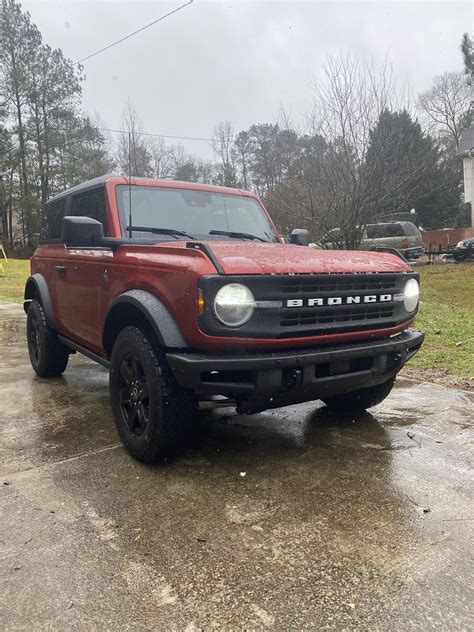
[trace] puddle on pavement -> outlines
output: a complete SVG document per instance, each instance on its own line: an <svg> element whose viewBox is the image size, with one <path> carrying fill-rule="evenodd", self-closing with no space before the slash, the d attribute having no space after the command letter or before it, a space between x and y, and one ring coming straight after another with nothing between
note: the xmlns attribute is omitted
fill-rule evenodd
<svg viewBox="0 0 474 632"><path fill-rule="evenodd" d="M382 405L358 416L333 414L320 403L308 403L249 416L238 416L226 409L205 414L194 446L173 463L147 467L131 459L118 443L109 404L106 371L80 356L73 356L64 377L46 381L36 378L29 364L23 336L24 319L17 325L5 325L0 312L1 390L3 405L0 411L0 472L14 483L5 490L15 492L15 472L47 463L44 470L21 479L22 493L31 505L41 493L47 512L53 499L58 499L58 521L64 506L77 529L88 529L122 558L166 570L166 580L180 593L179 607L196 613L228 589L231 598L247 605L253 594L270 595L272 609L284 620L286 603L296 589L299 603L309 607L329 591L339 602L352 601L354 594L378 595L382 601L406 587L411 593L415 575L422 583L430 582L432 561L440 558L447 567L454 554L464 558L465 539L459 537L470 523L456 520L467 516L472 485L469 445L473 397L431 385L402 383Z"/></svg>

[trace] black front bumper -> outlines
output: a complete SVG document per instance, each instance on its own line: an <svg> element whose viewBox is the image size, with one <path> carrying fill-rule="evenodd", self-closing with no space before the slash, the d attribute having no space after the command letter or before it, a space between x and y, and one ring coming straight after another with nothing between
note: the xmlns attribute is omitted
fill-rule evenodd
<svg viewBox="0 0 474 632"><path fill-rule="evenodd" d="M237 399L240 410L249 412L332 396L384 382L398 372L402 367L419 349L424 339L423 333L413 329L409 329L389 339L359 342L348 345L327 346L276 352L219 355L215 356L192 353L170 353L166 355L170 367L179 384L200 394L223 395Z"/></svg>

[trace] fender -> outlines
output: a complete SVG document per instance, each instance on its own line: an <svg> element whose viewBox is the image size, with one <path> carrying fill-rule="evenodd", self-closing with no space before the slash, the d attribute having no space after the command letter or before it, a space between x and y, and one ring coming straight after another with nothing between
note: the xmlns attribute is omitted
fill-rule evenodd
<svg viewBox="0 0 474 632"><path fill-rule="evenodd" d="M118 314L118 308L122 305L127 304L132 306L139 310L151 326L158 339L161 346L165 348L190 348L182 334L176 321L162 301L149 292L142 290L132 290L119 295L111 304L107 312L104 324L102 340L104 350L110 349L109 332L114 330L113 322L114 320L114 314Z"/></svg>
<svg viewBox="0 0 474 632"><path fill-rule="evenodd" d="M27 313L32 299L38 297L42 306L48 326L52 329L57 330L57 324L50 294L47 283L43 275L39 273L35 273L27 279L25 286L24 299L25 297L24 306L25 313Z"/></svg>

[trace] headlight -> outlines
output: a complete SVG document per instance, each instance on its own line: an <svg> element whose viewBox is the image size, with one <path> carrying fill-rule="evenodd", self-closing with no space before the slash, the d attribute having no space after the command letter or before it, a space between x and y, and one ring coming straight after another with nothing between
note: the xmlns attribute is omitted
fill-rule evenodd
<svg viewBox="0 0 474 632"><path fill-rule="evenodd" d="M403 294L404 301L404 305L407 312L411 312L415 311L419 301L419 285L416 279L413 278L408 280L405 286Z"/></svg>
<svg viewBox="0 0 474 632"><path fill-rule="evenodd" d="M215 297L214 302L214 311L217 318L225 325L231 327L239 327L249 321L253 314L255 307L255 300L253 294L247 286L236 283L230 283L220 288Z"/></svg>

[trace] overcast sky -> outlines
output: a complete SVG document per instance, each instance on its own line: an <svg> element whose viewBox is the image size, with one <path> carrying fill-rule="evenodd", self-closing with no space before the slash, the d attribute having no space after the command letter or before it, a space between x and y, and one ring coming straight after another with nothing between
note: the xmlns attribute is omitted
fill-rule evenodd
<svg viewBox="0 0 474 632"><path fill-rule="evenodd" d="M311 83L317 78L327 55L341 51L378 62L388 55L399 85L410 84L415 94L429 87L432 77L447 70L462 70L462 61L459 46L463 31L473 31L473 2L291 2L195 1L193 4L160 23L84 63L86 78L83 89L83 106L86 111L99 114L108 127L119 128L121 112L128 97L134 102L146 131L172 135L209 137L217 121L229 119L238 131L254 123L276 121L282 104L296 121L308 110L311 99ZM67 2L23 2L49 45L61 48L69 58L78 60L153 20L184 2ZM184 142L187 150L198 155L210 154L206 142Z"/></svg>

